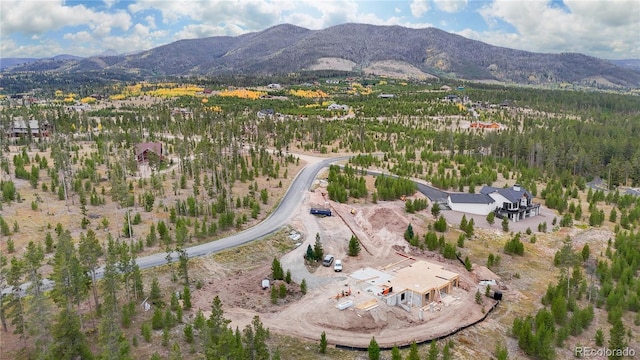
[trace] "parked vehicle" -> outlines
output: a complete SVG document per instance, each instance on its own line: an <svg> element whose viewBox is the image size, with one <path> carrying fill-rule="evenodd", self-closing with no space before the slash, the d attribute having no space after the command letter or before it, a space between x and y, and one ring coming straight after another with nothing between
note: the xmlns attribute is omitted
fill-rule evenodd
<svg viewBox="0 0 640 360"><path fill-rule="evenodd" d="M327 216L332 216L332 211L329 209L311 208L310 210L310 214L316 215Z"/></svg>
<svg viewBox="0 0 640 360"><path fill-rule="evenodd" d="M334 266L334 271L337 272L341 272L343 267L342 262L341 260L336 260Z"/></svg>
<svg viewBox="0 0 640 360"><path fill-rule="evenodd" d="M334 256L332 255L325 255L325 256L323 260L323 266L327 267L331 266L334 260Z"/></svg>

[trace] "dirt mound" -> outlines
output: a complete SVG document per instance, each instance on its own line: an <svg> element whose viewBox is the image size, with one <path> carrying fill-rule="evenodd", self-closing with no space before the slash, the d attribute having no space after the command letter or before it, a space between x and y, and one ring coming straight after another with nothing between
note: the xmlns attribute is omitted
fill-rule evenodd
<svg viewBox="0 0 640 360"><path fill-rule="evenodd" d="M409 246L402 236L410 222L417 233L425 233L424 214L406 214L403 201L391 201L374 204L343 204L328 202L334 216L318 217L309 214L309 208L324 204L327 190L320 186L316 191L305 193L306 201L292 218L291 227L302 235L298 247L280 258L284 270L291 270L293 280L298 284L285 284L287 296L272 305L270 290L263 290L260 285L262 280L271 276L271 262L264 259L251 268L227 267L226 271L219 265L202 263L197 270L210 279L194 301L194 305L208 311L214 296L219 296L224 304L226 317L232 320L232 326L243 328L255 315L259 315L265 325L272 331L314 340L324 331L331 342L345 345L366 347L373 335L383 347L434 338L450 332L457 328L473 322L482 317L482 306L475 303L476 276L468 272L456 261L446 260L439 254ZM458 273L460 286L439 300L435 306L421 308L414 306L404 307L387 305L386 299L367 283L351 277L351 273L369 267L380 270L391 271L416 260L425 260L442 264L448 270ZM315 242L317 233L325 251L344 261L344 271L339 273L318 263L305 265L303 256L307 247ZM359 256L347 256L349 238L355 233L363 247ZM308 293L302 296L298 285L303 278L308 283ZM279 289L283 281L272 281L270 285Z"/></svg>

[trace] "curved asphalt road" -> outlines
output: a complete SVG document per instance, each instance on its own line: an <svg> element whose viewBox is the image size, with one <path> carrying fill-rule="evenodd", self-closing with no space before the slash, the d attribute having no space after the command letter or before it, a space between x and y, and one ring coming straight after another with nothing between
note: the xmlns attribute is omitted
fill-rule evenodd
<svg viewBox="0 0 640 360"><path fill-rule="evenodd" d="M313 164L308 165L301 170L291 184L281 201L273 212L263 221L255 226L225 238L198 245L185 249L190 258L208 255L223 250L245 244L263 237L276 231L286 224L294 212L300 204L305 192L309 190L318 172L324 168L335 162L349 159L352 156L343 156L341 157L329 158ZM136 259L138 264L141 269L143 269L167 264L166 253L158 253ZM171 256L174 261L178 258L178 254L174 252ZM102 267L98 271L98 276L102 275Z"/></svg>
<svg viewBox="0 0 640 360"><path fill-rule="evenodd" d="M263 221L255 226L225 238L198 245L184 249L190 258L204 256L241 245L261 238L276 231L286 224L303 199L304 193L308 191L320 170L336 162L348 159L352 156L342 156L340 157L328 158L305 167L299 172L275 210ZM141 270L163 265L167 263L167 253L157 253L144 257L138 258L137 263ZM53 287L53 282L45 278L43 284L46 289ZM104 268L100 267L96 271L96 277L102 279ZM26 283L19 288L22 296L30 284ZM172 261L177 260L179 255L176 251L171 254ZM7 288L2 291L3 296L15 290ZM368 174L377 175L383 174L381 172L368 170ZM420 191L421 187L428 187L418 183ZM428 188L436 190L435 188L429 187Z"/></svg>
<svg viewBox="0 0 640 360"><path fill-rule="evenodd" d="M291 216L300 204L305 192L309 190L319 171L333 163L351 158L353 156L342 156L340 157L328 158L305 167L301 170L293 181L276 209L262 222L255 226L225 238L198 245L185 249L190 258L204 256L247 243L261 238L276 231L288 223ZM137 259L138 266L143 269L167 264L166 253L158 253ZM427 189L435 193L431 195L437 198L446 197L446 193L432 187L418 183L418 189L424 193ZM382 172L368 170L368 174L378 175ZM172 261L178 260L178 255L175 251L172 255ZM97 270L98 279L102 276L103 267Z"/></svg>
<svg viewBox="0 0 640 360"><path fill-rule="evenodd" d="M228 237L184 249L190 258L208 255L244 244L261 238L276 231L286 224L291 216L300 204L306 191L308 191L320 170L336 162L348 159L352 156L343 156L339 157L328 158L313 164L305 166L298 174L291 184L281 201L276 208L267 218L257 225ZM141 270L163 265L167 263L167 253L157 253L144 257L138 258L137 263ZM43 290L50 290L53 286L53 280L43 279ZM28 282L21 285L18 293L24 297L30 284ZM99 279L103 277L104 267L96 269L96 278ZM14 288L4 288L0 296L15 292ZM180 255L176 252L171 253L172 261L176 261Z"/></svg>

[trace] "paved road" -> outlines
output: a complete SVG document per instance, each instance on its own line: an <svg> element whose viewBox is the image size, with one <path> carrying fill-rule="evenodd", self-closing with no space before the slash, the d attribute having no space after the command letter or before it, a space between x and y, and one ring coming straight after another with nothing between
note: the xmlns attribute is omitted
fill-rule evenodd
<svg viewBox="0 0 640 360"><path fill-rule="evenodd" d="M329 158L313 164L308 165L301 170L291 184L284 197L276 208L264 221L253 227L225 238L187 248L186 251L190 258L209 255L223 250L241 245L261 238L278 230L283 226L287 224L290 218L302 201L305 192L309 190L318 172L332 163L343 160L347 160L350 156ZM138 257L137 262L140 268L144 269L166 264L166 253L159 253L139 258ZM176 253L172 253L172 257L175 261L178 257ZM102 269L99 269L98 275L102 275Z"/></svg>
<svg viewBox="0 0 640 360"><path fill-rule="evenodd" d="M444 191L416 180L412 178L412 181L417 185L417 190L426 196L432 201L447 201L448 193ZM366 169L367 174L376 176L383 175L393 177L398 177L397 175L391 174L376 170L372 170Z"/></svg>
<svg viewBox="0 0 640 360"><path fill-rule="evenodd" d="M186 251L190 258L208 255L223 250L241 245L261 238L278 230L289 222L290 218L302 201L305 192L309 190L319 171L333 163L340 161L349 159L350 155L341 157L329 158L307 166L296 176L280 203L272 213L264 221L253 227L225 238L187 248ZM140 268L144 269L161 265L166 264L166 253L160 253L138 258L137 262ZM422 184L416 182L420 191L427 189L433 192L437 192L438 196L446 198L446 193L432 187ZM375 171L366 171L370 174L375 175L379 175L382 173ZM178 254L173 252L172 256L175 261L178 258Z"/></svg>
<svg viewBox="0 0 640 360"><path fill-rule="evenodd" d="M274 232L286 225L304 197L304 193L309 190L318 172L333 163L349 159L351 156L342 156L327 159L308 165L301 170L293 181L282 200L270 215L264 221L253 227L225 238L202 244L185 249L190 258L204 256L254 241ZM167 253L158 253L137 259L138 266L143 269L159 266L167 263ZM96 272L97 278L101 278L105 269L101 267ZM48 280L44 284L44 288L51 288L54 283ZM25 292L30 284L26 283L21 286L21 294ZM13 289L7 288L2 291L2 296L11 293ZM379 175L382 172L367 170L368 174ZM175 251L172 255L172 261L176 261L179 257ZM421 189L428 186L418 183L419 190L425 192ZM428 187L432 191L437 189Z"/></svg>

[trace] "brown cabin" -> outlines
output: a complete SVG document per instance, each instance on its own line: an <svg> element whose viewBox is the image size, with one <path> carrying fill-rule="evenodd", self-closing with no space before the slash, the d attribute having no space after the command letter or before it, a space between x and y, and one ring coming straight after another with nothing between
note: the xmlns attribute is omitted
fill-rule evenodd
<svg viewBox="0 0 640 360"><path fill-rule="evenodd" d="M163 152L163 148L162 143L156 142L150 142L146 143L135 144L135 151L136 161L139 163L144 163L148 162L149 156L150 151L155 154L162 160L164 159Z"/></svg>

